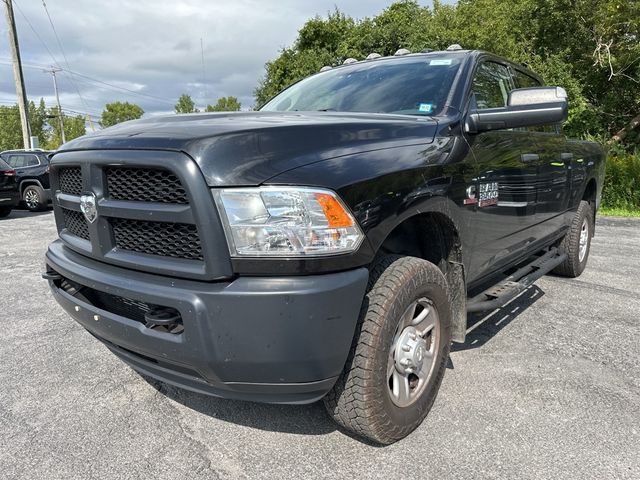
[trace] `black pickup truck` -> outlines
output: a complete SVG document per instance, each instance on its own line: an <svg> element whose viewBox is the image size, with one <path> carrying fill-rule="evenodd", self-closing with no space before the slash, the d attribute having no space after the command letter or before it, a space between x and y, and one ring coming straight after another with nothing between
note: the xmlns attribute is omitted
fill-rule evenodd
<svg viewBox="0 0 640 480"><path fill-rule="evenodd" d="M303 80L279 94L257 112L163 116L129 122L69 142L52 156L51 173L55 215L60 237L48 247L45 273L56 299L72 317L132 368L150 377L197 392L222 397L276 403L308 403L323 399L334 420L354 433L385 445L404 437L419 425L432 406L445 371L451 341L464 342L468 312L492 309L511 300L548 271L575 278L585 269L604 180L603 150L597 144L566 139L559 128L567 113L567 96L560 87L544 87L533 72L487 52L454 49L348 61Z"/></svg>

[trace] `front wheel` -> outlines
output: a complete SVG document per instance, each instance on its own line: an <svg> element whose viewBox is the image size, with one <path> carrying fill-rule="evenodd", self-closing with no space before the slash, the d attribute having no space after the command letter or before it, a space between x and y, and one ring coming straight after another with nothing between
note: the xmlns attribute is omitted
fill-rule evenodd
<svg viewBox="0 0 640 480"><path fill-rule="evenodd" d="M337 423L355 434L381 444L390 444L405 437L421 424L432 406L445 372L451 340L451 311L447 282L441 271L432 263L415 257L386 256L371 271L368 292L365 297L351 351L342 374L334 387L324 400L327 410Z"/></svg>
<svg viewBox="0 0 640 480"><path fill-rule="evenodd" d="M23 201L28 210L34 212L42 210L46 207L46 203L44 200L44 190L40 187L36 185L31 185L26 187L23 193Z"/></svg>

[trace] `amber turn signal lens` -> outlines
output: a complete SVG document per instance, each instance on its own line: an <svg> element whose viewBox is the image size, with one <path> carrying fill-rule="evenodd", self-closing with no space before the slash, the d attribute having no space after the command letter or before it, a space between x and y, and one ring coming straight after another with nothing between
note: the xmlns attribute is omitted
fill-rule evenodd
<svg viewBox="0 0 640 480"><path fill-rule="evenodd" d="M329 194L321 193L315 193L316 199L321 207L330 227L333 228L344 228L353 226L353 222L350 216L335 197Z"/></svg>

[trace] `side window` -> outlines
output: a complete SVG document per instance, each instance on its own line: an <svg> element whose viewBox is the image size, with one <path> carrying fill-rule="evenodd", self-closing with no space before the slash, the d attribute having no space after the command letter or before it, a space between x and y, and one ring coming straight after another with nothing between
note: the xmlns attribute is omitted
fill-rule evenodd
<svg viewBox="0 0 640 480"><path fill-rule="evenodd" d="M25 160L25 166L31 167L40 165L40 162L37 156L33 155L25 155L26 159Z"/></svg>
<svg viewBox="0 0 640 480"><path fill-rule="evenodd" d="M516 88L526 88L537 87L542 86L540 82L534 78L521 72L517 70L514 70L514 76L515 80Z"/></svg>
<svg viewBox="0 0 640 480"><path fill-rule="evenodd" d="M22 168L27 167L38 166L40 163L36 155L28 154L14 154L7 156L6 161L12 168Z"/></svg>
<svg viewBox="0 0 640 480"><path fill-rule="evenodd" d="M22 156L20 155L9 155L5 157L5 162L13 168L20 168L22 165Z"/></svg>
<svg viewBox="0 0 640 480"><path fill-rule="evenodd" d="M506 106L509 93L513 88L511 77L509 70L506 66L493 62L484 62L478 68L473 83L473 91L476 109L500 108Z"/></svg>

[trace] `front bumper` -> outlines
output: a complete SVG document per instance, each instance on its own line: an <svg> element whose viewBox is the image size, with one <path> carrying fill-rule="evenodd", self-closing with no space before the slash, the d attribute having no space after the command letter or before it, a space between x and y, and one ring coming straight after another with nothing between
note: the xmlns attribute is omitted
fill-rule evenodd
<svg viewBox="0 0 640 480"><path fill-rule="evenodd" d="M180 313L184 327L183 333L175 334L151 329L141 322L94 305L83 296L63 287L60 280L48 280L55 298L70 315L132 368L151 377L186 389L216 396L274 403L308 403L318 400L328 392L343 368L349 351L368 279L368 271L364 268L333 274L293 277L241 277L229 282L205 282L172 278L125 269L95 261L70 250L59 241L54 241L46 254L47 270L91 291L175 309Z"/></svg>

